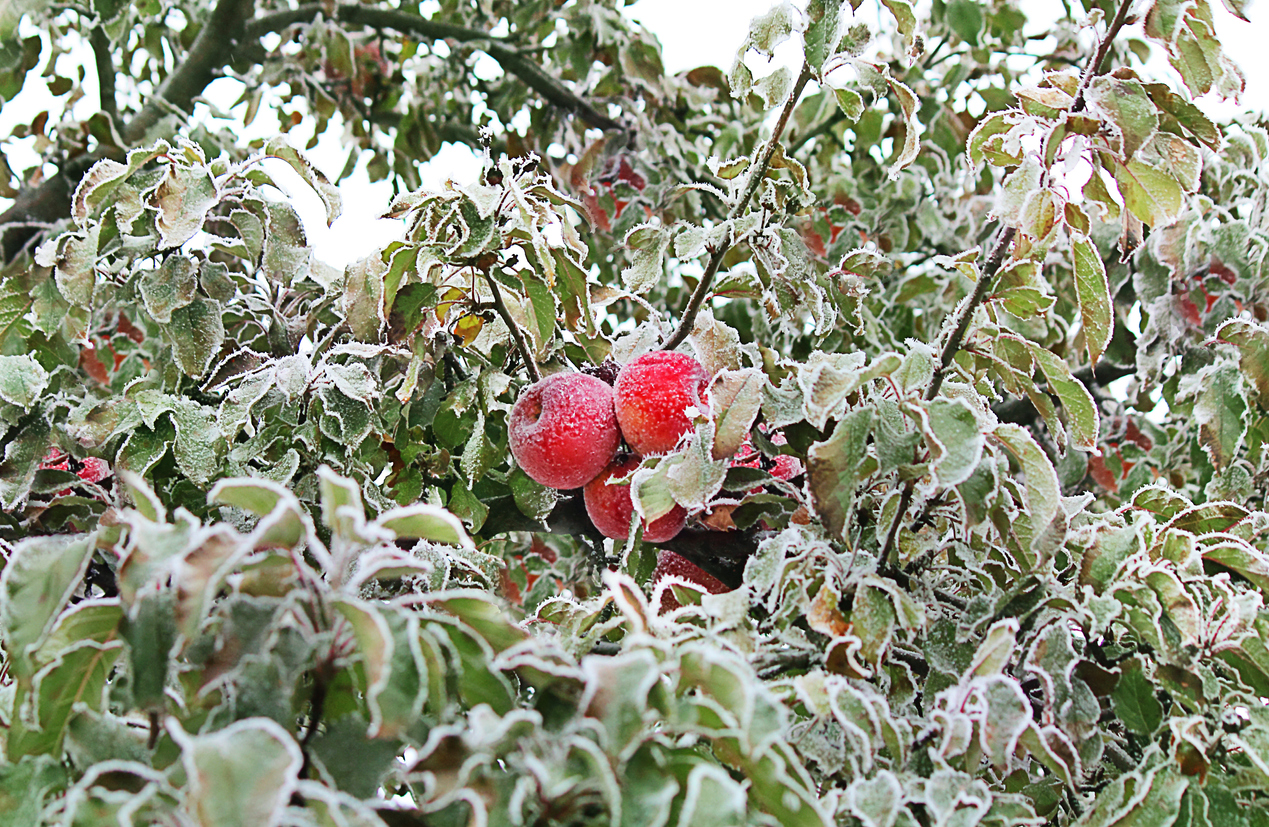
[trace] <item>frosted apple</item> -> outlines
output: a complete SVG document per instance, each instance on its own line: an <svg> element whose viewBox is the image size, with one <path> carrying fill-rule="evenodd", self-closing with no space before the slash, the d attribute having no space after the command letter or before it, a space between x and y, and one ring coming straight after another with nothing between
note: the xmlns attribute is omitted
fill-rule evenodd
<svg viewBox="0 0 1269 827"><path fill-rule="evenodd" d="M607 537L624 540L628 535L633 512L633 506L629 485L608 485L608 480L614 477L624 477L638 467L640 461L638 457L631 456L614 462L597 477L585 486L583 494L587 513L598 530ZM684 527L687 514L683 507L676 505L673 509L644 527L642 538L644 542L655 543L666 542L678 534Z"/></svg>
<svg viewBox="0 0 1269 827"><path fill-rule="evenodd" d="M731 591L724 583L677 553L663 549L659 554L650 582L654 590L667 576L676 576L700 586L713 595ZM668 587L662 593L659 608L660 614L678 609L681 605Z"/></svg>
<svg viewBox="0 0 1269 827"><path fill-rule="evenodd" d="M508 423L510 449L516 461L526 474L539 483L557 489L578 488L591 481L611 462L619 447L620 435L614 409L612 388L600 379L581 373L557 373L549 376L523 390L513 407Z"/></svg>
<svg viewBox="0 0 1269 827"><path fill-rule="evenodd" d="M640 456L666 453L674 449L681 437L692 428L686 410L692 406L702 413L709 411L707 392L710 376L695 359L684 354L665 351L654 351L634 359L623 367L614 385L614 399L617 419L626 442Z"/></svg>

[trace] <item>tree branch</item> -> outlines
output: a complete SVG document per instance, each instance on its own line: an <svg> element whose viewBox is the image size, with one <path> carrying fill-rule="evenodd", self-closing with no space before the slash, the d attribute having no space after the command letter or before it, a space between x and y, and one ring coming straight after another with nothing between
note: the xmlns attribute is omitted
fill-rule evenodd
<svg viewBox="0 0 1269 827"><path fill-rule="evenodd" d="M246 36L254 41L264 34L281 31L293 25L309 22L323 13L342 23L377 29L390 29L431 40L452 40L463 43L474 43L498 62L506 72L517 77L549 103L574 114L589 126L605 130L625 131L624 126L601 113L558 80L548 74L535 62L486 32L428 19L413 13L392 9L383 9L348 3L336 5L332 16L329 5L314 3L260 17L247 25Z"/></svg>
<svg viewBox="0 0 1269 827"><path fill-rule="evenodd" d="M1108 56L1112 44L1116 37L1127 21L1129 10L1133 4L1134 0L1121 0L1120 6L1097 50L1082 75L1071 111L1076 112L1082 111L1086 105L1085 94L1093 78L1102 73L1102 66Z"/></svg>
<svg viewBox="0 0 1269 827"><path fill-rule="evenodd" d="M534 383L540 381L541 376L524 335L517 324L511 316L495 280L488 271L484 271L485 278L492 292L494 308L508 328L512 339L519 351L527 372Z"/></svg>
<svg viewBox="0 0 1269 827"><path fill-rule="evenodd" d="M960 349L975 311L989 293L995 277L1016 234L1016 227L1005 227L1001 231L975 286L974 292L963 309L955 327L944 346L941 354L940 363L924 395L925 401L931 401L937 397L946 374Z"/></svg>
<svg viewBox="0 0 1269 827"><path fill-rule="evenodd" d="M253 14L254 0L219 0L192 44L182 64L163 81L155 95L121 131L124 140L130 145L142 140L150 129L173 108L191 113L193 99L203 91L215 78L216 71L228 63L244 35L246 21Z"/></svg>
<svg viewBox="0 0 1269 827"><path fill-rule="evenodd" d="M750 168L745 189L728 214L728 221L740 217L765 176L782 134L800 97L802 92L812 75L810 65L804 62L801 72L773 130L772 134L759 157ZM694 325L696 316L712 286L712 282L728 249L728 244L724 240L713 253L703 274L684 311L677 328L670 338L662 345L662 350L672 350L686 340Z"/></svg>
<svg viewBox="0 0 1269 827"><path fill-rule="evenodd" d="M101 111L110 117L112 121L117 121L118 115L116 96L115 69L109 40L103 29L99 27L93 30L90 36L90 43L93 51L99 87L99 99Z"/></svg>
<svg viewBox="0 0 1269 827"><path fill-rule="evenodd" d="M247 43L257 43L261 36L316 19L319 14L330 14L330 7L316 2L250 19L255 0L220 0L195 40L184 62L167 78L151 100L125 125L120 126L120 135L129 146L138 143L172 108L190 112L193 100L214 80L218 69L228 63ZM334 17L341 22L373 28L389 28L417 37L475 43L549 103L574 114L588 125L607 130L625 130L623 125L604 115L520 52L484 32L430 20L407 12L349 4L335 6ZM39 185L22 189L9 209L0 214L0 254L5 262L13 259L42 229L69 214L72 194L80 178L104 154L94 153L66 161L61 171ZM113 66L105 72L101 51L95 47L103 95L103 111L107 111L106 83L114 84Z"/></svg>
<svg viewBox="0 0 1269 827"><path fill-rule="evenodd" d="M939 364L923 396L928 403L937 397L946 374L960 349L976 309L988 294L1016 233L1016 227L1003 227L977 281L974 291L964 305L954 328L943 347ZM910 479L905 484L895 516L889 528L882 548L881 559L886 566L897 571L897 561L892 559L897 551L895 543L898 531L912 502L916 479Z"/></svg>

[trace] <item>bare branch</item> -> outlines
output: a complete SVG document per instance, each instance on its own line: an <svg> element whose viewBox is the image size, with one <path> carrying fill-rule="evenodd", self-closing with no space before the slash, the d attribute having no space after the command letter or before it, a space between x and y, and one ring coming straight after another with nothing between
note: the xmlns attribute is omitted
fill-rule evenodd
<svg viewBox="0 0 1269 827"><path fill-rule="evenodd" d="M759 157L751 167L745 188L729 213L728 219L734 219L742 215L749 201L765 176L782 134L801 95L812 74L809 64L804 62L802 70L773 130L772 134ZM696 316L709 293L715 276L729 247L724 240L713 253L699 282L684 310L678 326L673 334L661 347L665 350L672 350L686 340L694 325Z"/></svg>
<svg viewBox="0 0 1269 827"><path fill-rule="evenodd" d="M332 14L328 5L313 3L251 19L255 0L220 0L195 40L184 62L168 76L153 98L119 132L129 146L142 140L164 115L175 109L190 113L193 101L215 78L218 70L264 35L316 19L319 14ZM549 103L574 114L588 125L607 130L624 130L624 126L599 111L514 48L481 31L430 20L408 12L350 4L336 6L333 17L345 23L379 29L387 28L430 40L445 39L476 44ZM46 226L69 214L71 197L78 180L104 154L94 153L67 161L60 172L37 186L22 189L11 208L0 214L0 253L5 261L11 260ZM105 69L107 54L94 45L103 92L103 112L114 94L107 95L107 77L113 87L113 68Z"/></svg>
<svg viewBox="0 0 1269 827"><path fill-rule="evenodd" d="M962 308L954 328L943 347L939 364L923 396L926 401L931 401L937 397L944 379L962 344L975 311L988 294L1016 233L1016 227L1003 227L977 281L974 291ZM881 559L888 567L897 568L896 560L892 559L897 550L895 545L898 531L913 500L916 479L910 479L905 483L895 516L889 528L882 548Z"/></svg>

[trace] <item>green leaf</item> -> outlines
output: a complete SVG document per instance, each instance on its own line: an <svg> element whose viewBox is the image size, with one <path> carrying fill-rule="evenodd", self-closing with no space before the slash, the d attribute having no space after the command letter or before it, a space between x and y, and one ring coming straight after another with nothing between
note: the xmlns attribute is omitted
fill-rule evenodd
<svg viewBox="0 0 1269 827"><path fill-rule="evenodd" d="M28 355L22 356L0 356L0 399L25 410L32 406L49 385L49 374L35 359Z"/></svg>
<svg viewBox="0 0 1269 827"><path fill-rule="evenodd" d="M342 199L339 188L330 182L323 173L311 164L300 152L295 149L283 138L279 136L269 140L265 147L264 152L267 156L284 161L311 187L321 200L325 208L327 224L331 225L341 214Z"/></svg>
<svg viewBox="0 0 1269 827"><path fill-rule="evenodd" d="M1242 376L1233 364L1217 364L1199 371L1193 378L1197 391L1193 407L1194 420L1199 426L1198 441L1217 471L1226 468L1235 460L1247 429L1245 420L1247 404L1244 398Z"/></svg>
<svg viewBox="0 0 1269 827"><path fill-rule="evenodd" d="M741 446L756 418L761 406L766 377L759 369L748 368L734 371L725 369L715 377L710 389L711 407L714 424L714 442L711 455L715 461L734 456Z"/></svg>
<svg viewBox="0 0 1269 827"><path fill-rule="evenodd" d="M393 508L380 515L374 524L393 533L397 538L425 539L435 542L471 548L475 546L460 520L445 509L424 503Z"/></svg>
<svg viewBox="0 0 1269 827"><path fill-rule="evenodd" d="M1245 317L1228 320L1217 329L1214 338L1237 347L1239 354L1239 367L1245 377L1249 379L1256 390L1257 401L1262 409L1269 409L1269 326Z"/></svg>
<svg viewBox="0 0 1269 827"><path fill-rule="evenodd" d="M1130 161L1139 148L1153 136L1159 125L1158 111L1141 83L1134 80L1124 80L1108 75L1099 75L1091 81L1086 92L1086 99L1091 111L1100 115L1114 125L1121 142L1122 151L1120 158L1125 162Z"/></svg>
<svg viewBox="0 0 1269 827"><path fill-rule="evenodd" d="M55 795L68 784L67 769L59 760L49 756L24 755L18 761L0 767L0 822L13 825L34 825L39 823L46 800Z"/></svg>
<svg viewBox="0 0 1269 827"><path fill-rule="evenodd" d="M518 466L509 475L508 482L514 500L521 513L539 522L545 522L558 502L558 492L533 480Z"/></svg>
<svg viewBox="0 0 1269 827"><path fill-rule="evenodd" d="M293 738L273 720L260 718L252 718L234 722L222 729L205 734L189 735L176 724L169 725L169 733L181 748L181 760L188 780L186 803L188 810L202 827L255 827L276 822L295 788L303 757Z"/></svg>
<svg viewBox="0 0 1269 827"><path fill-rule="evenodd" d="M16 545L0 578L0 627L3 631L5 650L18 678L30 678L34 671L29 653L38 646L82 580L95 546L96 535L29 537Z"/></svg>
<svg viewBox="0 0 1269 827"><path fill-rule="evenodd" d="M1176 180L1166 173L1135 158L1125 164L1115 159L1112 170L1127 209L1145 224L1153 228L1165 227L1173 223L1180 216L1184 203L1182 187Z"/></svg>
<svg viewBox="0 0 1269 827"><path fill-rule="evenodd" d="M662 225L643 224L632 229L626 236L623 243L625 247L633 252L631 266L622 270L622 281L626 289L636 294L641 294L662 281L664 274L664 257L671 239L669 231Z"/></svg>
<svg viewBox="0 0 1269 827"><path fill-rule="evenodd" d="M872 430L873 408L867 407L852 410L840 419L829 440L811 445L807 458L808 479L813 505L833 537L844 537L846 528L852 521L856 489L867 473L867 441Z"/></svg>
<svg viewBox="0 0 1269 827"><path fill-rule="evenodd" d="M1075 282L1085 340L1091 365L1095 365L1106 351L1112 337L1114 324L1113 309L1105 267L1097 247L1088 237L1082 234L1072 234L1072 253Z"/></svg>
<svg viewBox="0 0 1269 827"><path fill-rule="evenodd" d="M1075 446L1087 451L1095 451L1100 429L1100 416L1094 399L1083 383L1073 377L1067 363L1048 350L1034 343L1028 342L1032 355L1045 377L1051 392L1057 395L1067 413L1067 426Z"/></svg>
<svg viewBox="0 0 1269 827"><path fill-rule="evenodd" d="M1060 511L1060 486L1054 469L1047 456L1027 431L1020 426L1003 422L994 429L992 436L1009 450L1021 465L1026 492L1025 505L1034 525L1041 530L1048 525Z"/></svg>
<svg viewBox="0 0 1269 827"><path fill-rule="evenodd" d="M1150 737L1156 732L1163 720L1163 710L1155 694L1155 687L1145 676L1139 659L1135 658L1120 666L1120 676L1112 696L1115 714L1130 732L1145 737Z"/></svg>
<svg viewBox="0 0 1269 827"><path fill-rule="evenodd" d="M131 673L130 685L134 705L144 711L161 713L166 706L165 692L172 649L176 642L178 627L176 620L174 593L170 590L144 592L133 604L121 628L122 635L128 644Z"/></svg>
<svg viewBox="0 0 1269 827"><path fill-rule="evenodd" d="M208 210L218 202L219 195L215 184L205 168L180 166L172 162L167 167L164 175L151 197L157 210L156 225L159 233L158 244L159 249L168 249L181 246L201 229Z"/></svg>
<svg viewBox="0 0 1269 827"><path fill-rule="evenodd" d="M173 345L173 355L178 366L188 377L199 378L205 374L219 353L225 338L225 329L223 324L220 305L215 301L196 297L186 305L171 312L171 323L165 327Z"/></svg>
<svg viewBox="0 0 1269 827"><path fill-rule="evenodd" d="M984 423L968 402L960 398L940 397L930 402L926 411L928 427L924 431L934 473L941 487L954 486L968 479L980 460L985 441L983 431Z"/></svg>
<svg viewBox="0 0 1269 827"><path fill-rule="evenodd" d="M835 53L840 37L841 20L844 0L812 0L807 4L806 13L809 23L804 34L804 45L806 60L822 80L824 72L824 65Z"/></svg>
<svg viewBox="0 0 1269 827"><path fill-rule="evenodd" d="M54 659L34 674L29 691L22 687L15 697L14 709L17 713L11 721L6 748L11 762L24 754L59 754L68 724L78 705L82 704L92 710L100 710L104 702L104 691L116 661L123 651L123 642L115 640L102 643L85 639L58 653Z"/></svg>
<svg viewBox="0 0 1269 827"><path fill-rule="evenodd" d="M173 255L166 258L159 270L143 270L137 282L147 311L154 320L164 324L171 322L173 311L188 305L194 300L198 287L196 262L186 256Z"/></svg>

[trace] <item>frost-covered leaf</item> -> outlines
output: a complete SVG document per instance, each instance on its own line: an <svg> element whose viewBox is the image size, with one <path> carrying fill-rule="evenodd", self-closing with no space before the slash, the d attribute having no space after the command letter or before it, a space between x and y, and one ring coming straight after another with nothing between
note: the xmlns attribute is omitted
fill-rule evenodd
<svg viewBox="0 0 1269 827"><path fill-rule="evenodd" d="M251 718L234 722L221 730L191 736L175 725L168 732L181 748L181 760L188 780L185 806L196 822L204 827L254 827L275 822L294 789L303 760L298 744L280 725L269 719Z"/></svg>
<svg viewBox="0 0 1269 827"><path fill-rule="evenodd" d="M94 535L28 538L15 546L0 578L0 624L7 656L18 678L30 678L34 672L29 653L51 629L58 614L65 606L84 575L94 548Z"/></svg>
<svg viewBox="0 0 1269 827"><path fill-rule="evenodd" d="M219 353L225 337L225 332L220 304L209 299L195 298L186 305L172 311L167 330L172 342L173 355L178 366L187 375L194 378L200 378L206 373Z"/></svg>
<svg viewBox="0 0 1269 827"><path fill-rule="evenodd" d="M872 408L859 408L851 411L840 419L829 440L811 445L807 458L809 486L814 506L833 536L841 537L851 521L856 489L867 472L867 441L872 428L873 412Z"/></svg>
<svg viewBox="0 0 1269 827"><path fill-rule="evenodd" d="M39 398L49 383L49 374L35 359L28 355L21 356L0 356L0 400L24 409L30 408Z"/></svg>
<svg viewBox="0 0 1269 827"><path fill-rule="evenodd" d="M166 258L160 268L142 271L138 282L140 291L146 310L155 321L166 324L171 321L173 311L188 306L195 298L198 285L196 264L191 258L181 255L171 255Z"/></svg>
<svg viewBox="0 0 1269 827"><path fill-rule="evenodd" d="M207 212L217 203L219 196L216 185L206 169L195 166L185 166L172 163L167 166L163 177L151 196L153 206L157 211L156 225L159 232L158 249L168 249L181 246L202 228Z"/></svg>
<svg viewBox="0 0 1269 827"><path fill-rule="evenodd" d="M270 140L265 146L264 153L269 156L286 162L313 190L321 200L325 208L327 224L331 224L341 215L342 199L338 187L331 183L322 172L315 167L299 152L283 139L279 137Z"/></svg>
<svg viewBox="0 0 1269 827"><path fill-rule="evenodd" d="M1089 238L1081 234L1072 237L1072 254L1076 289L1086 344L1091 364L1096 365L1110 343L1114 325L1113 309L1105 267L1097 247Z"/></svg>
<svg viewBox="0 0 1269 827"><path fill-rule="evenodd" d="M1269 327L1245 316L1225 322L1216 330L1215 339L1234 345L1239 353L1239 367L1245 377L1249 379L1256 390L1257 399L1262 409L1269 409Z"/></svg>
<svg viewBox="0 0 1269 827"><path fill-rule="evenodd" d="M441 508L422 503L387 510L376 519L375 524L394 533L398 537L403 538L424 539L436 542L474 548L473 544L460 520L452 514Z"/></svg>
<svg viewBox="0 0 1269 827"><path fill-rule="evenodd" d="M1232 364L1220 364L1199 371L1193 378L1197 391L1193 407L1194 418L1199 427L1198 441L1216 469L1221 470L1229 466L1235 459L1247 428L1245 421L1247 405L1244 399L1242 376Z"/></svg>
<svg viewBox="0 0 1269 827"><path fill-rule="evenodd" d="M934 471L940 486L954 486L966 480L978 464L984 445L983 423L972 407L964 399L940 397L929 404L925 420L928 424L925 435Z"/></svg>
<svg viewBox="0 0 1269 827"><path fill-rule="evenodd" d="M625 236L624 245L633 252L631 266L622 271L622 281L627 290L637 294L643 293L661 281L664 275L664 258L671 239L669 231L661 225L646 224L635 227Z"/></svg>
<svg viewBox="0 0 1269 827"><path fill-rule="evenodd" d="M1075 446L1087 451L1094 451L1100 432L1100 415L1092 395L1082 383L1072 375L1067 363L1048 350L1029 342L1032 356L1049 384L1050 391L1058 397L1067 415L1067 428Z"/></svg>
<svg viewBox="0 0 1269 827"><path fill-rule="evenodd" d="M721 460L735 455L752 426L761 406L763 390L766 384L766 378L761 371L752 368L733 371L727 370L720 372L715 378L710 388L711 406L715 435L711 458Z"/></svg>

